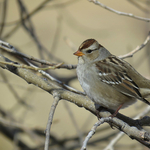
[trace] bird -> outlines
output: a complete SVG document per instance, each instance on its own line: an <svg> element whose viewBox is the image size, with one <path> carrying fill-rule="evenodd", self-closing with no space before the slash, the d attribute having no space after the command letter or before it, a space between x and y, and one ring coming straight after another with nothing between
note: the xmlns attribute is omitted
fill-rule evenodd
<svg viewBox="0 0 150 150"><path fill-rule="evenodd" d="M150 105L150 102L146 99L150 94L150 80L149 80L144 77L133 68L129 63L122 59L112 54L104 47L100 44L94 39L87 39L80 45L78 50L74 53L74 55L78 56L78 62L76 72L77 72L77 76L81 86L86 94L95 104L95 105L99 105L105 108L115 110L115 112L112 116L116 116L116 115L120 109L125 108L134 103L138 100L137 99L149 105Z"/></svg>

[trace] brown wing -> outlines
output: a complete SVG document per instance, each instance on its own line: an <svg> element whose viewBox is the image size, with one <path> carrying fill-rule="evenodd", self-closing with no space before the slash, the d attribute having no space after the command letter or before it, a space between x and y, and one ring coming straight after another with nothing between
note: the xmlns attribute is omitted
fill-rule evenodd
<svg viewBox="0 0 150 150"><path fill-rule="evenodd" d="M139 87L136 84L129 76L127 73L127 69L124 66L126 65L123 65L125 62L121 60L114 56L111 56L101 61L99 61L96 63L96 67L98 68L99 73L99 77L101 81L109 85L114 87L117 90L125 95L139 99L143 101L148 104L149 104L149 102L143 98L139 91Z"/></svg>

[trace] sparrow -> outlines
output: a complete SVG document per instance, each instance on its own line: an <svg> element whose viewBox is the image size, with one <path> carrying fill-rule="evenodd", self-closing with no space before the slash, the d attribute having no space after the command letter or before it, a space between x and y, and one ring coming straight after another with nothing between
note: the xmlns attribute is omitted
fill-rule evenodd
<svg viewBox="0 0 150 150"><path fill-rule="evenodd" d="M74 55L78 56L78 63L76 71L77 71L77 76L81 86L86 94L94 103L106 108L115 110L114 116L115 115L116 115L121 108L124 108L136 102L137 99L149 105L150 105L150 102L146 99L150 94L150 80L147 79L140 74L127 62L114 55L113 55L104 47L100 44L94 39L87 39L81 44L79 48L74 54Z"/></svg>

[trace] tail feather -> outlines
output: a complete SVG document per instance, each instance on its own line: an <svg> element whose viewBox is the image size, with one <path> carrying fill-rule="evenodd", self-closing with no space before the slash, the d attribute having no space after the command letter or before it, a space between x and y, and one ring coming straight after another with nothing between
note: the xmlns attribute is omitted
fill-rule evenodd
<svg viewBox="0 0 150 150"><path fill-rule="evenodd" d="M149 105L150 105L150 102L148 101L144 98L143 97L142 101Z"/></svg>

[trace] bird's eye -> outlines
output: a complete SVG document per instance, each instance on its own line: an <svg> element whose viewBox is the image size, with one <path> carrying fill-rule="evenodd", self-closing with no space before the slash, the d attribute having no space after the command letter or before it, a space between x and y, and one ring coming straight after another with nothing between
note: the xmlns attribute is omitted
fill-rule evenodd
<svg viewBox="0 0 150 150"><path fill-rule="evenodd" d="M92 52L92 50L88 50L85 52L90 53Z"/></svg>

